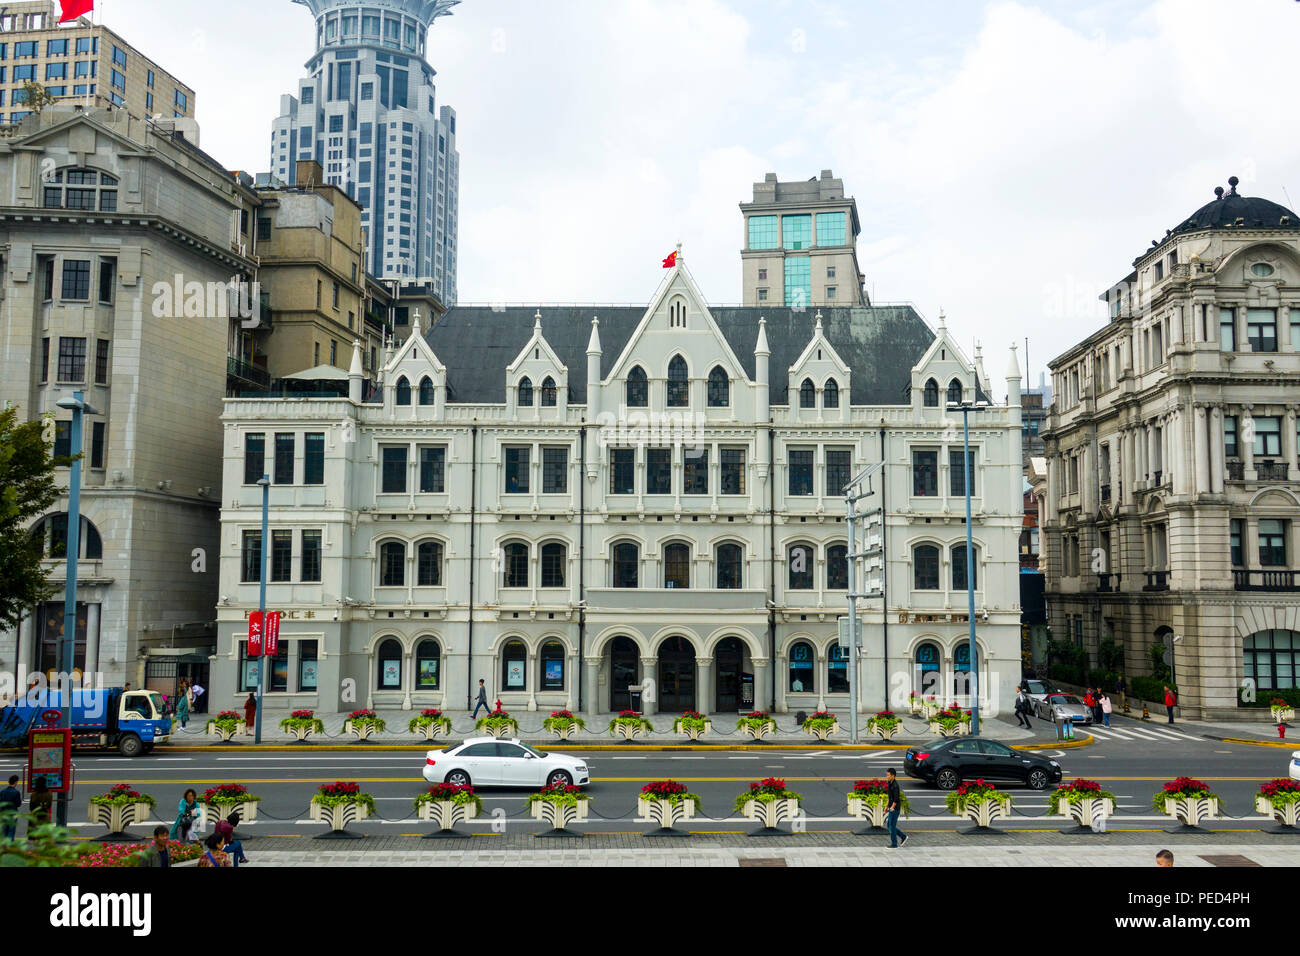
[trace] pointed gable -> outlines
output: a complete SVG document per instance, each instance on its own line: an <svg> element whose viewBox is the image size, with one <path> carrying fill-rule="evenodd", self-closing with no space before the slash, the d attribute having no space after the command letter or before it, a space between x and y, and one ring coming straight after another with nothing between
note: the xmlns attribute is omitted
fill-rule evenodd
<svg viewBox="0 0 1300 956"><path fill-rule="evenodd" d="M788 370L788 407L807 413L809 409L826 410L832 418L844 417L847 421L852 371L827 338L823 324L823 316L820 310L816 313L813 334L804 350ZM812 387L812 405L808 404L808 384Z"/></svg>
<svg viewBox="0 0 1300 956"><path fill-rule="evenodd" d="M506 369L507 404L513 408L542 408L553 407L559 409L567 407L569 394L568 369L547 341L542 328L542 315L539 309L534 316L534 327L528 342Z"/></svg>
<svg viewBox="0 0 1300 956"><path fill-rule="evenodd" d="M434 416L439 418L446 399L447 379L446 368L423 337L418 320L413 322L411 334L386 362L383 368L384 396L386 406L390 411L399 410L408 406L412 409L422 406L434 406Z"/></svg>
<svg viewBox="0 0 1300 956"><path fill-rule="evenodd" d="M945 315L941 312L934 339L924 354L911 371L911 394L913 407L934 407L945 408L950 399L950 388L954 398L959 385L961 392L961 401L974 401L983 392L978 381L975 364L967 357L947 328Z"/></svg>

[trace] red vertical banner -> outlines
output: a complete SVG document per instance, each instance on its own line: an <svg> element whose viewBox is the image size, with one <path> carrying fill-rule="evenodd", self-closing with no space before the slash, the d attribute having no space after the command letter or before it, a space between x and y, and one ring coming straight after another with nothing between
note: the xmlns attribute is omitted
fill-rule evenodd
<svg viewBox="0 0 1300 956"><path fill-rule="evenodd" d="M262 612L256 611L250 613L248 621L248 658L260 657L262 651Z"/></svg>
<svg viewBox="0 0 1300 956"><path fill-rule="evenodd" d="M265 655L271 657L277 656L278 650L278 633L281 613L274 612L267 612L264 630L264 641Z"/></svg>

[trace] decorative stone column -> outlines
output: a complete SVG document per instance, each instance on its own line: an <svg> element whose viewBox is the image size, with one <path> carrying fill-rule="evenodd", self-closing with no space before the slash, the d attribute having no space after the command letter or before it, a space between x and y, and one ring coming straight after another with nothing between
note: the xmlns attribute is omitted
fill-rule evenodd
<svg viewBox="0 0 1300 956"><path fill-rule="evenodd" d="M1225 440L1223 406L1219 402L1209 406L1211 418L1209 433L1210 453L1210 489L1213 494L1223 494L1225 489Z"/></svg>
<svg viewBox="0 0 1300 956"><path fill-rule="evenodd" d="M25 693L29 682L28 676L31 666L31 657L34 646L34 619L33 614L29 609L19 622L16 653L16 683L14 691L15 697Z"/></svg>
<svg viewBox="0 0 1300 956"><path fill-rule="evenodd" d="M771 665L770 658L752 658L755 673L754 710L766 710L770 705L768 698L769 694L770 682L769 670Z"/></svg>
<svg viewBox="0 0 1300 956"><path fill-rule="evenodd" d="M85 661L83 672L83 683L87 680L88 676L98 673L101 603L95 602L87 604L87 639ZM102 686L98 680L94 686Z"/></svg>
<svg viewBox="0 0 1300 956"><path fill-rule="evenodd" d="M1122 432L1116 432L1109 446L1109 466L1108 482L1111 486L1110 507L1113 514L1117 511L1121 503L1119 496L1122 482L1121 473L1122 437Z"/></svg>
<svg viewBox="0 0 1300 956"><path fill-rule="evenodd" d="M708 715L712 713L716 705L715 701L716 691L712 675L713 657L696 657L697 669L696 706L701 713Z"/></svg>
<svg viewBox="0 0 1300 956"><path fill-rule="evenodd" d="M1257 479L1254 460L1254 443L1253 439L1254 421L1252 412L1253 406L1248 404L1243 406L1238 425L1238 440L1239 450L1243 458L1244 476L1245 480L1252 481ZM1245 436L1251 436L1249 441Z"/></svg>
<svg viewBox="0 0 1300 956"><path fill-rule="evenodd" d="M535 712L538 708L536 696L536 688L540 678L538 670L536 653L530 648L527 653L525 682L529 690L529 698L527 708L529 712ZM532 548L535 553L540 548Z"/></svg>
<svg viewBox="0 0 1300 956"><path fill-rule="evenodd" d="M585 711L592 714L601 713L604 708L604 704L599 698L599 669L602 658L596 657L585 657L584 662L584 669L585 675L582 696Z"/></svg>
<svg viewBox="0 0 1300 956"><path fill-rule="evenodd" d="M1193 453L1195 464L1195 480L1193 494L1211 493L1209 450L1207 446L1208 438L1208 415L1206 405L1197 402L1194 408L1193 427Z"/></svg>
<svg viewBox="0 0 1300 956"><path fill-rule="evenodd" d="M1123 494L1120 500L1124 506L1132 505L1134 501L1135 485L1138 473L1138 455L1136 437L1136 433L1133 427L1127 425L1122 432L1122 456Z"/></svg>
<svg viewBox="0 0 1300 956"><path fill-rule="evenodd" d="M403 668L402 673L405 690L402 709L407 712L412 709L412 686L417 678L414 672L413 661L413 651L406 649L403 654ZM291 672L297 670L291 666Z"/></svg>
<svg viewBox="0 0 1300 956"><path fill-rule="evenodd" d="M1146 448L1145 471L1145 476L1148 481L1154 483L1158 462L1158 457L1156 430L1156 419L1152 419L1145 427ZM1153 483L1147 487L1153 487Z"/></svg>
<svg viewBox="0 0 1300 956"><path fill-rule="evenodd" d="M643 690L641 703L642 713L647 717L657 713L657 704L659 693L657 677L658 657L642 657L640 660L642 668L642 685L644 689L647 678L651 682L650 686L654 688L653 699L647 700Z"/></svg>
<svg viewBox="0 0 1300 956"><path fill-rule="evenodd" d="M1288 467L1287 478L1292 481L1300 480L1300 450L1297 439L1297 413L1300 407L1295 404L1290 404L1286 406L1283 436L1283 445L1284 459Z"/></svg>

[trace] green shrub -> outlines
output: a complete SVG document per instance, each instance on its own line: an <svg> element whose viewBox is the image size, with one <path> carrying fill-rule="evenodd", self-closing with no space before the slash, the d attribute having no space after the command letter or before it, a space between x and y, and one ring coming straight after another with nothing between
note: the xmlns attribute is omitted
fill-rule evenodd
<svg viewBox="0 0 1300 956"><path fill-rule="evenodd" d="M1245 702L1240 700L1240 690L1238 697L1240 706L1247 707L1268 708L1272 700L1277 699L1285 700L1292 708L1300 708L1300 688L1290 688L1286 689L1258 689L1254 692L1255 700L1251 702Z"/></svg>
<svg viewBox="0 0 1300 956"><path fill-rule="evenodd" d="M1152 677L1134 677L1129 682L1128 693L1132 696L1162 705L1164 701L1164 687L1169 686L1178 697L1178 689L1176 685L1170 683L1166 680L1162 680Z"/></svg>

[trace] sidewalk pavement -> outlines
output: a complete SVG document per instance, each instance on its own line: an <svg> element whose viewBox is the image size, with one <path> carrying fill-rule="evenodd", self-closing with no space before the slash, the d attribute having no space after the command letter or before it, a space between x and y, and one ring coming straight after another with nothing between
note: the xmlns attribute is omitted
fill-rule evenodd
<svg viewBox="0 0 1300 956"><path fill-rule="evenodd" d="M543 721L550 712L511 712L520 725L518 739L548 747L625 745L637 748L694 745L724 747L756 744L774 748L796 746L820 748L848 744L849 729L847 715L840 715L840 731L824 742L799 727L793 714L773 714L778 732L759 743L736 728L737 713L710 715L713 731L695 743L671 728L678 714L657 714L648 718L656 729L633 743L611 735L607 729L614 713L578 714L587 726L565 742L543 728ZM434 749L451 742L487 732L474 730L474 722L462 711L448 713L452 721L452 733L429 742L407 730L410 721L420 710L380 710L375 713L386 722L386 730L369 738L368 744ZM1053 726L1041 720L1034 720L1034 730L1026 730L1009 717L981 717L981 735L1013 744L1041 744L1045 747L1058 745ZM868 715L860 715L859 744L894 748L936 739L921 718L901 715L904 729L889 742L867 733L864 726ZM175 728L167 746L223 745L220 737L208 735L205 730L210 714L193 716L186 729ZM346 745L357 742L353 735L343 733L349 712L315 714L325 725L325 734L308 738L314 744ZM294 738L279 728L279 721L288 715L277 711L268 713L263 724L263 746L296 746ZM252 736L233 737L228 745L252 745Z"/></svg>

